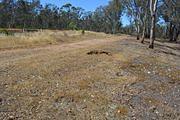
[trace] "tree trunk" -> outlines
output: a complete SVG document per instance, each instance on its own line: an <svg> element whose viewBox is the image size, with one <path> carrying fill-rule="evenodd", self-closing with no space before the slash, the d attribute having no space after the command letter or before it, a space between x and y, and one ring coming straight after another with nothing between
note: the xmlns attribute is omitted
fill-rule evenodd
<svg viewBox="0 0 180 120"><path fill-rule="evenodd" d="M146 31L146 27L147 15L147 11L145 11L145 14L143 22L143 31L142 36L141 43L145 43L144 42Z"/></svg>
<svg viewBox="0 0 180 120"><path fill-rule="evenodd" d="M169 33L169 41L172 42L173 40L174 32L175 26L171 23L170 22L170 26L169 30L170 28Z"/></svg>
<svg viewBox="0 0 180 120"><path fill-rule="evenodd" d="M116 34L116 21L114 20L112 27L112 34Z"/></svg>
<svg viewBox="0 0 180 120"><path fill-rule="evenodd" d="M151 18L151 24L150 39L150 43L149 48L153 49L154 48L155 34L156 19L156 13L158 0L150 0L150 4Z"/></svg>
<svg viewBox="0 0 180 120"><path fill-rule="evenodd" d="M146 8L145 7L145 12L144 10L145 14L142 22L143 24L143 31L142 36L141 43L144 43L144 41L146 34L146 30L147 24L146 26L147 22L147 13L148 9ZM148 7L149 5L149 0L147 0L146 5L146 7Z"/></svg>
<svg viewBox="0 0 180 120"><path fill-rule="evenodd" d="M140 38L140 26L138 22L137 29L137 40L141 39Z"/></svg>
<svg viewBox="0 0 180 120"><path fill-rule="evenodd" d="M169 36L169 27L168 23L166 23L167 25L166 30L166 34L165 38L167 38L168 40Z"/></svg>
<svg viewBox="0 0 180 120"><path fill-rule="evenodd" d="M8 26L9 30L11 28L11 24L9 22Z"/></svg>
<svg viewBox="0 0 180 120"><path fill-rule="evenodd" d="M23 26L23 34L25 31L26 23L24 21Z"/></svg>
<svg viewBox="0 0 180 120"><path fill-rule="evenodd" d="M146 32L145 36L146 38L150 38L150 25L148 24L146 24Z"/></svg>
<svg viewBox="0 0 180 120"><path fill-rule="evenodd" d="M141 43L144 43L145 36L146 28L146 24L145 25L144 23L142 36Z"/></svg>
<svg viewBox="0 0 180 120"><path fill-rule="evenodd" d="M180 29L179 31L177 27L176 29L173 41L175 41L176 42L179 36L180 32Z"/></svg>
<svg viewBox="0 0 180 120"><path fill-rule="evenodd" d="M156 19L156 15L154 15L156 14L152 15L151 26L150 41L150 43L149 48L153 49L154 48L155 34L155 29Z"/></svg>
<svg viewBox="0 0 180 120"><path fill-rule="evenodd" d="M179 36L179 32L175 34L177 35L175 36L174 40L176 43Z"/></svg>

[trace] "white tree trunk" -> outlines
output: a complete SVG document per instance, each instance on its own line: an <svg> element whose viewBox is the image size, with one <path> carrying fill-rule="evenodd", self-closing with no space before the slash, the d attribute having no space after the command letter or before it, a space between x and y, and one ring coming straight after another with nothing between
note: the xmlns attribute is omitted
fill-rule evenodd
<svg viewBox="0 0 180 120"><path fill-rule="evenodd" d="M144 23L143 27L143 31L142 36L141 43L144 43L145 36L146 28L146 23ZM145 21L144 20L144 22L145 22Z"/></svg>
<svg viewBox="0 0 180 120"><path fill-rule="evenodd" d="M156 16L154 15L152 16L151 17L151 28L150 39L150 43L149 48L153 48L152 49L154 48L155 34L155 28L156 20Z"/></svg>
<svg viewBox="0 0 180 120"><path fill-rule="evenodd" d="M150 0L150 4L151 18L151 24L150 39L150 43L149 48L153 48L152 49L154 48L155 34L156 19L156 13L158 0Z"/></svg>
<svg viewBox="0 0 180 120"><path fill-rule="evenodd" d="M140 24L138 24L137 27L137 40L141 39L140 38Z"/></svg>
<svg viewBox="0 0 180 120"><path fill-rule="evenodd" d="M147 22L147 16L148 12L147 14L148 10L149 9L145 8L145 12L144 10L145 14L142 22L143 24L143 31L141 41L141 43L144 43L146 31L147 24L146 26ZM149 0L147 0L146 2L146 6L147 8L149 5Z"/></svg>

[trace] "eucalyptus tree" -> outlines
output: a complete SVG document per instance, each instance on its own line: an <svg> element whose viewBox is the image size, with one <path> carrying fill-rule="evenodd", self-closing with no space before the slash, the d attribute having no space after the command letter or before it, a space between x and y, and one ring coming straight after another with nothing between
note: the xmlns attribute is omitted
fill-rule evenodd
<svg viewBox="0 0 180 120"><path fill-rule="evenodd" d="M147 26L148 28L147 22L149 11L148 9L149 5L149 0L144 0L146 1L142 1L146 3L142 6L142 10L144 13L145 14L141 16L142 18L142 23L143 29L142 34L141 43L144 43L144 41L146 34Z"/></svg>
<svg viewBox="0 0 180 120"><path fill-rule="evenodd" d="M61 7L60 6L60 10L61 24L62 22L61 27L63 29L67 29L71 21L70 20L70 13L71 15L70 11L71 13L72 4L68 3L66 4Z"/></svg>
<svg viewBox="0 0 180 120"><path fill-rule="evenodd" d="M70 21L71 19L69 26L70 29L79 29L80 27L82 17L84 13L84 9L83 9L80 7L76 7L72 6L70 13Z"/></svg>
<svg viewBox="0 0 180 120"><path fill-rule="evenodd" d="M23 30L28 26L30 25L31 17L33 17L29 14L31 13L30 10L31 9L30 2L29 2L25 0L18 0L16 4L17 4L16 15L16 23L18 26L23 28Z"/></svg>
<svg viewBox="0 0 180 120"><path fill-rule="evenodd" d="M167 25L166 35L167 35L170 41L177 41L178 37L180 33L180 1L178 0L163 0L163 3L160 8L160 13L162 16L162 17L166 23Z"/></svg>
<svg viewBox="0 0 180 120"><path fill-rule="evenodd" d="M141 39L140 38L141 27L144 26L145 26L146 21L147 17L147 6L148 0L122 0L123 5L125 6L126 10L125 10L128 16L130 16L133 20L135 24L136 30L137 40Z"/></svg>
<svg viewBox="0 0 180 120"><path fill-rule="evenodd" d="M15 0L1 0L0 3L0 23L1 27L9 27L9 28L13 26L15 21L15 7L16 3L15 5Z"/></svg>
<svg viewBox="0 0 180 120"><path fill-rule="evenodd" d="M110 1L108 5L104 6L101 6L97 8L93 14L92 19L93 17L93 27L95 31L99 31L103 32L110 33L114 34L119 32L120 31L121 23L120 19L121 17L123 8L121 3L120 0L112 0L114 1Z"/></svg>
<svg viewBox="0 0 180 120"><path fill-rule="evenodd" d="M84 9L80 8L81 7L76 7L69 3L68 3L64 5L60 8L60 14L59 12L61 19L62 28L67 29L78 29L78 28L80 24L81 19L84 12Z"/></svg>
<svg viewBox="0 0 180 120"><path fill-rule="evenodd" d="M46 4L48 5L44 5L46 6L40 10L39 17L39 21L41 24L41 28L45 29L52 28L52 24L53 20L52 22L53 17L52 19L53 12L52 14L52 7L54 7L50 4Z"/></svg>
<svg viewBox="0 0 180 120"><path fill-rule="evenodd" d="M150 0L150 6L151 20L151 24L150 39L150 43L149 48L153 49L154 47L155 36L155 32L156 28L155 29L156 23L156 16L157 8L158 0Z"/></svg>
<svg viewBox="0 0 180 120"><path fill-rule="evenodd" d="M15 13L15 21L16 27L23 28L23 29L28 28L33 28L33 27L35 28L38 23L35 22L38 22L38 13L39 15L41 5L40 4L40 0L35 0L31 1L25 0L18 0L17 2L16 0Z"/></svg>
<svg viewBox="0 0 180 120"><path fill-rule="evenodd" d="M93 18L93 12L89 11L88 12L84 12L81 18L80 27L80 28L84 30L88 30L93 31L93 21L94 23Z"/></svg>
<svg viewBox="0 0 180 120"><path fill-rule="evenodd" d="M105 13L105 8L106 10L105 6L101 6L99 7L93 12L92 17L92 23L91 24L93 31L101 32L105 31L103 32L108 32L108 25L110 25L106 23L108 23L107 17L107 13Z"/></svg>
<svg viewBox="0 0 180 120"><path fill-rule="evenodd" d="M104 11L107 12L107 17L109 18L109 22L111 22L112 26L112 33L115 34L118 32L119 32L121 25L120 19L122 15L123 9L123 7L121 3L121 0L112 0L114 1L110 1L109 4L106 9L108 11Z"/></svg>

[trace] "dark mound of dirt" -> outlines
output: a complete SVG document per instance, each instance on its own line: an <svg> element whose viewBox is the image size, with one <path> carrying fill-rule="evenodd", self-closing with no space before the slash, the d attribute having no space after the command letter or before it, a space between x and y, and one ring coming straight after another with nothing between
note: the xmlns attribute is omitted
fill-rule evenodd
<svg viewBox="0 0 180 120"><path fill-rule="evenodd" d="M104 54L109 56L113 55L109 52L101 50L94 50L89 52L86 54L91 55L95 55L93 54L98 55Z"/></svg>

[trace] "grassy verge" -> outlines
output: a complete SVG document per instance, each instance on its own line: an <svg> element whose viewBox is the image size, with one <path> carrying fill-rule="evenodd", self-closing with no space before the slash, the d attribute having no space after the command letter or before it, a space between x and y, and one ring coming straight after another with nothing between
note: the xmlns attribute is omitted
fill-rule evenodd
<svg viewBox="0 0 180 120"><path fill-rule="evenodd" d="M103 33L99 33L91 32L88 31L84 34L82 34L82 31L56 31L46 30L42 32L38 32L20 33L16 33L12 36L0 35L0 49L7 49L22 48L31 47L47 45L54 44L64 43L75 42L83 40L85 40L90 39L88 38L95 39L104 38L109 36Z"/></svg>

